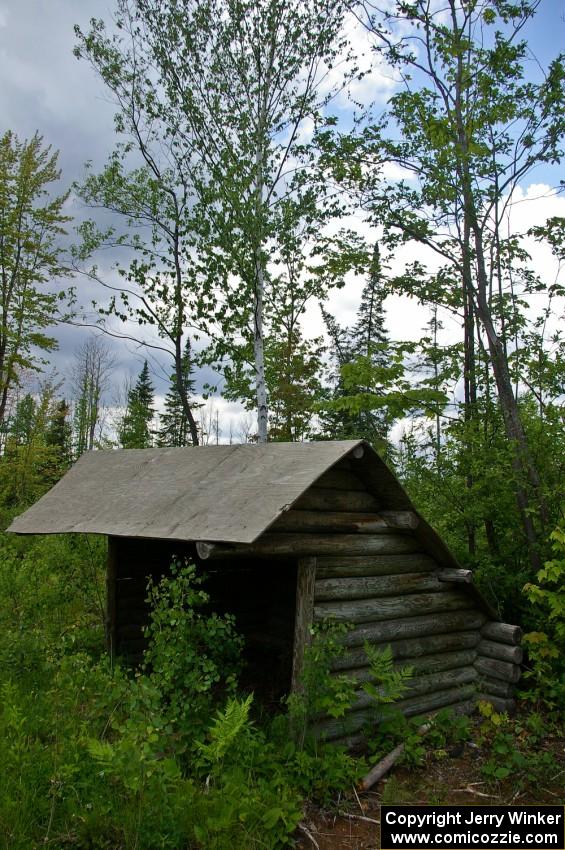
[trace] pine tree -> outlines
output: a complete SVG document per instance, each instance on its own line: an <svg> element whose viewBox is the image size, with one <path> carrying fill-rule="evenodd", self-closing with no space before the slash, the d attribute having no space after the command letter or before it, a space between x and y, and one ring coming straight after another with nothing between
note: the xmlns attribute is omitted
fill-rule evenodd
<svg viewBox="0 0 565 850"><path fill-rule="evenodd" d="M52 447L56 456L55 460L62 473L71 464L72 446L72 427L68 419L70 411L69 405L65 399L57 403L51 413L46 433L46 445Z"/></svg>
<svg viewBox="0 0 565 850"><path fill-rule="evenodd" d="M389 340L385 325L385 318L383 281L379 247L375 242L370 272L369 279L363 290L355 324L351 332L352 352L354 357L367 356L375 366L385 366L387 362L387 352Z"/></svg>
<svg viewBox="0 0 565 850"><path fill-rule="evenodd" d="M154 389L150 379L147 360L145 363L135 385L128 393L127 407L119 429L119 438L123 448L147 448L152 446L152 433L150 429L150 424L154 415Z"/></svg>
<svg viewBox="0 0 565 850"><path fill-rule="evenodd" d="M164 401L164 411L160 419L160 426L157 439L157 445L161 447L182 447L192 443L189 424L178 387L177 377L174 371L170 377L170 386ZM181 364L183 385L188 399L194 394L194 382L191 378L192 366L189 340L185 345ZM191 400L190 405L193 410L195 406Z"/></svg>
<svg viewBox="0 0 565 850"><path fill-rule="evenodd" d="M341 372L343 367L362 358L366 359L377 370L388 365L390 344L385 325L384 294L382 269L378 244L375 242L369 277L362 293L355 323L352 328L342 328L328 312L322 311L332 350L331 399L337 399L358 392L369 392L379 395L378 387L344 388ZM364 438L373 443L383 443L387 438L390 422L385 407L374 410L362 410L356 413L345 410L330 410L321 415L321 424L324 432L333 439Z"/></svg>

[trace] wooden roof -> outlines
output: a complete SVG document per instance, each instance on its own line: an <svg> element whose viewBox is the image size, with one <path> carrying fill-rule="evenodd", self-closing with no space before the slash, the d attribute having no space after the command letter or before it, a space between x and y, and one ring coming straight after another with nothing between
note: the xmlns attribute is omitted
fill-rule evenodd
<svg viewBox="0 0 565 850"><path fill-rule="evenodd" d="M183 448L166 448L89 452L84 454L64 477L32 507L14 520L8 530L20 534L83 532L130 537L219 542L252 543L327 470L363 442L357 440L307 443L268 443L264 445L220 445Z"/></svg>

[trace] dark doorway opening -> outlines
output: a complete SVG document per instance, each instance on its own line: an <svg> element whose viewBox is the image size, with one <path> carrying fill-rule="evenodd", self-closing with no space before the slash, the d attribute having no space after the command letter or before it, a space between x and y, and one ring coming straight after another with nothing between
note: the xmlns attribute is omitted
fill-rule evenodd
<svg viewBox="0 0 565 850"><path fill-rule="evenodd" d="M173 560L196 562L198 572L206 576L205 589L210 596L210 609L220 614L229 613L235 617L237 631L244 638L243 667L240 684L244 691L254 691L256 702L273 708L291 690L297 577L297 562L291 559L234 559L202 562L197 559L194 544L150 539L113 538L116 558L115 615L115 650L128 663L135 666L141 662L146 644L142 631L149 618L149 608L146 600L148 579L159 580L161 576L169 574Z"/></svg>
<svg viewBox="0 0 565 850"><path fill-rule="evenodd" d="M256 701L268 706L278 705L282 697L290 693L292 677L297 571L296 561L277 559L248 559L244 561L215 562L204 566L207 576L206 589L210 593L212 606L219 613L232 613L235 618L237 631L245 639L244 666L240 682L244 691L253 691Z"/></svg>

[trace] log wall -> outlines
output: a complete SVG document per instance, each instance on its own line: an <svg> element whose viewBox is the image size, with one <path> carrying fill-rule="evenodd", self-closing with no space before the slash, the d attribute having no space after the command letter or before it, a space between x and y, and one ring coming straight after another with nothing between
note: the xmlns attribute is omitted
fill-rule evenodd
<svg viewBox="0 0 565 850"><path fill-rule="evenodd" d="M446 569L437 562L417 534L418 516L408 509L384 510L390 506L367 493L360 477L355 476L356 463L344 462L325 475L274 525L258 544L276 554L317 555L312 614L314 622L329 619L354 624L344 639L346 653L335 665L335 673L347 673L360 683L371 679L370 667L363 646L365 641L380 647L391 646L396 665L414 668L406 697L397 704L406 715L432 712L446 706L466 712L478 696L493 702L498 710L511 710L513 683L518 680L521 655L519 636L513 627L490 622L489 611L480 605L469 570ZM361 688L350 714L344 719L321 722L318 729L329 739L355 736L371 716L370 700Z"/></svg>
<svg viewBox="0 0 565 850"><path fill-rule="evenodd" d="M346 653L335 665L335 673L345 673L361 683L371 678L369 663L363 647L365 641L382 648L390 644L396 664L413 666L413 675L407 694L398 706L408 715L430 712L447 705L461 706L476 694L476 686L481 674L475 666L482 628L487 620L486 614L479 610L475 600L463 587L460 573L445 574L434 558L427 554L415 531L418 525L417 515L407 510L391 511L364 490L364 483L342 465L323 476L294 507L273 525L260 544L277 552L317 556L312 615L314 622L329 619L353 624L353 629L345 636ZM360 687L354 707L344 720L321 722L318 728L328 739L339 738L357 733L371 716L370 700Z"/></svg>

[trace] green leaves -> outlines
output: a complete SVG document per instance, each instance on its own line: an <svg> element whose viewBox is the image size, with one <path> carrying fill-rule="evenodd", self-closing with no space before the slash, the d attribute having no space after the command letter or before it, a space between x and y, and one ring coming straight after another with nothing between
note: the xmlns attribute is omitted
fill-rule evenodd
<svg viewBox="0 0 565 850"><path fill-rule="evenodd" d="M58 154L45 145L41 136L37 133L28 141L22 142L9 130L0 139L0 307L2 318L0 333L0 423L4 420L7 394L17 384L20 370L37 367L37 351L51 351L57 347L56 339L43 332L61 317L62 301L67 300L65 293L53 290L52 281L66 276L70 273L61 239L66 234L65 225L71 219L64 211L69 192L54 197L50 194L51 184L59 180L60 172L57 166Z"/></svg>

